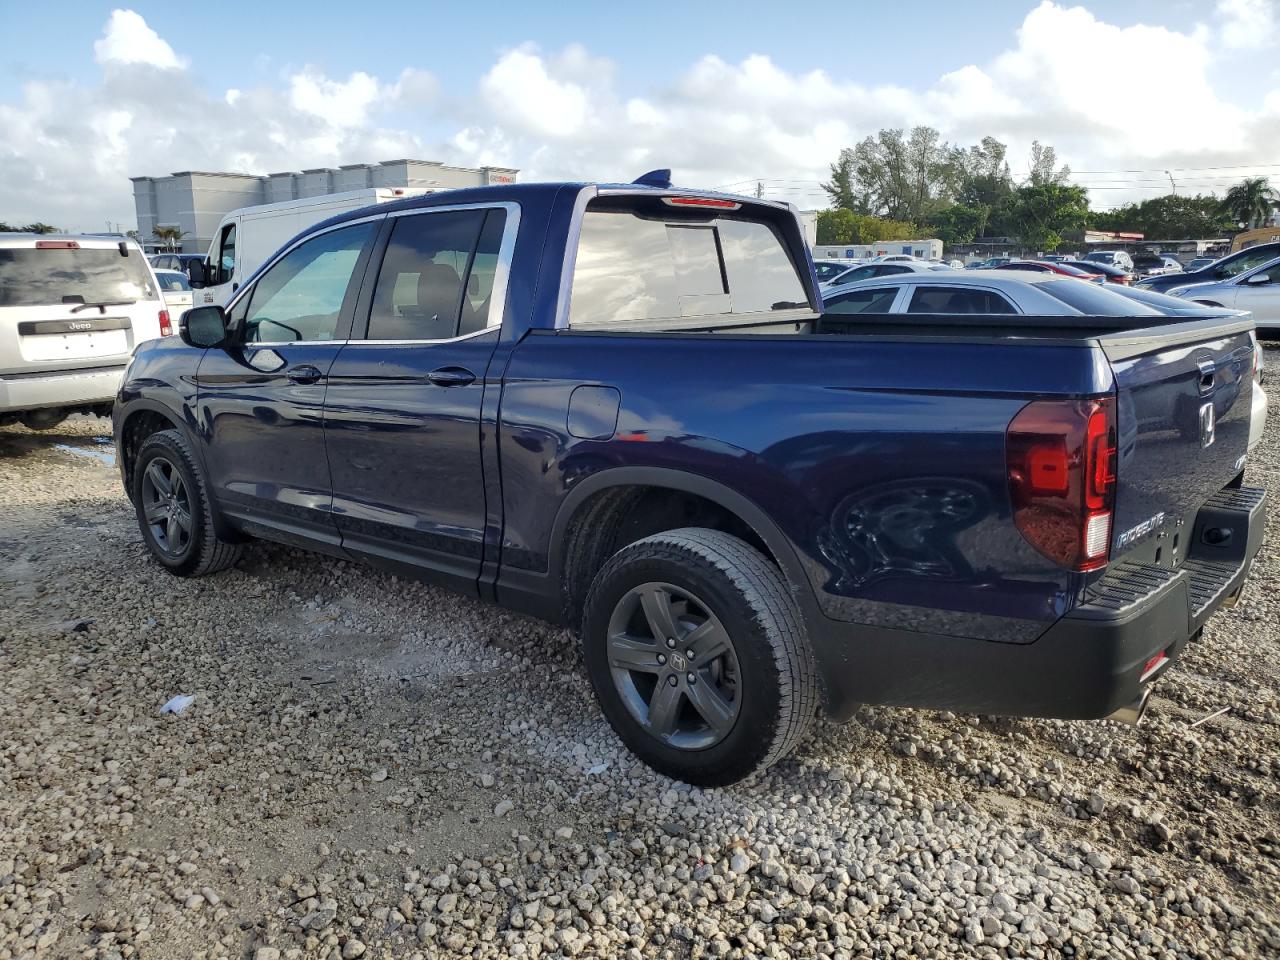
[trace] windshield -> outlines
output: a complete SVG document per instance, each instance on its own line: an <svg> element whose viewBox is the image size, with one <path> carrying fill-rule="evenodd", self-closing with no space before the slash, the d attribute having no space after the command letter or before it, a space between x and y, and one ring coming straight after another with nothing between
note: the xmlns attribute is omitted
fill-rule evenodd
<svg viewBox="0 0 1280 960"><path fill-rule="evenodd" d="M26 306L129 301L155 298L156 292L143 257L135 252L123 257L116 246L107 249L31 248L0 248L0 306Z"/></svg>
<svg viewBox="0 0 1280 960"><path fill-rule="evenodd" d="M1162 315L1160 311L1107 289L1110 285L1103 285L1067 278L1059 280L1048 281L1037 284L1038 289L1086 315L1127 317L1134 316Z"/></svg>

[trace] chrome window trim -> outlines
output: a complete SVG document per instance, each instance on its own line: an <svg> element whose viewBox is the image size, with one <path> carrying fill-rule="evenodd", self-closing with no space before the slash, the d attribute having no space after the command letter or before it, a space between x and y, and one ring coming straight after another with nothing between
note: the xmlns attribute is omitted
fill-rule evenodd
<svg viewBox="0 0 1280 960"><path fill-rule="evenodd" d="M352 347L356 347L364 345L395 346L433 345L438 344L453 343L474 338L485 334L489 334L499 329L499 325L485 327L479 330L452 338L434 339L398 340L372 339L353 339L346 341L341 341Z"/></svg>

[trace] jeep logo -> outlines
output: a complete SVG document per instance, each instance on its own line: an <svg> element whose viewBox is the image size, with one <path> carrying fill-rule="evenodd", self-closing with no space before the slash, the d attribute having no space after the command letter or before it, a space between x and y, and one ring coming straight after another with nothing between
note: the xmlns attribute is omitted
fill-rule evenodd
<svg viewBox="0 0 1280 960"><path fill-rule="evenodd" d="M74 321L68 321L68 328L73 331L89 330L92 329L92 323L83 321L78 322Z"/></svg>

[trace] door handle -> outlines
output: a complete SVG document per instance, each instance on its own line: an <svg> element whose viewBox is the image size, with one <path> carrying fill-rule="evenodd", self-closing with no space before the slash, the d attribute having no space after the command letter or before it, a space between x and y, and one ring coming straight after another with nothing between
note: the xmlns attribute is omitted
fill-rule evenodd
<svg viewBox="0 0 1280 960"><path fill-rule="evenodd" d="M428 380L433 384L446 387L455 386L463 386L473 383L476 378L475 374L465 368L454 366L445 366L432 371L426 375Z"/></svg>
<svg viewBox="0 0 1280 960"><path fill-rule="evenodd" d="M290 368L286 373L287 378L293 383L306 385L315 383L322 379L323 375L319 369L311 365L304 364Z"/></svg>

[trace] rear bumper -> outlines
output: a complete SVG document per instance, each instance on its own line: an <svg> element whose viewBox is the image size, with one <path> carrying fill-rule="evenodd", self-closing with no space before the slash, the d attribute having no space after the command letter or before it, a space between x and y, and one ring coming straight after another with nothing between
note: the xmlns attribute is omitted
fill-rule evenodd
<svg viewBox="0 0 1280 960"><path fill-rule="evenodd" d="M121 364L108 367L96 367L91 369L0 375L0 412L9 412L94 405L113 401L119 389L127 364Z"/></svg>
<svg viewBox="0 0 1280 960"><path fill-rule="evenodd" d="M1238 597L1263 538L1267 493L1259 488L1226 489L1209 500L1198 514L1187 559L1177 569L1137 563L1119 563L1091 588L1088 601L1058 621L1033 643L1019 644L874 630L864 637L814 637L815 646L826 684L827 710L836 717L847 716L859 701L1003 715L1082 719L1102 718L1139 699L1148 686L1166 672L1217 609ZM1144 675L1144 665L1162 652L1167 659Z"/></svg>

